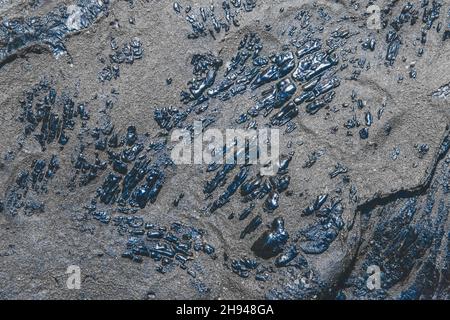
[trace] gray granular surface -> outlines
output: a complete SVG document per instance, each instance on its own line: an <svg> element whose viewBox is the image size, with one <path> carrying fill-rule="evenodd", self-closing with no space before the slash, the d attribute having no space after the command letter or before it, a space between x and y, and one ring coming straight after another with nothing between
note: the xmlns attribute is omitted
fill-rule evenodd
<svg viewBox="0 0 450 320"><path fill-rule="evenodd" d="M448 299L450 295L450 104L450 4L449 0L308 1L272 0L124 1L104 0L0 1L0 256L0 299ZM170 154L176 143L171 137L176 129L193 130L194 121L202 121L203 129L280 129L280 155L275 176L259 176L260 165L175 164ZM68 266L80 266L82 287L75 291L67 287Z"/></svg>

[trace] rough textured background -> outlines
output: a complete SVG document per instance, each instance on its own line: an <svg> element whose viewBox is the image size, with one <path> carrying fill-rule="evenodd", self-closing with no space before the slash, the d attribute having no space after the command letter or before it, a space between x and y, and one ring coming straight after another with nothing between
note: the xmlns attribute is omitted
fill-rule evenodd
<svg viewBox="0 0 450 320"><path fill-rule="evenodd" d="M432 93L450 82L449 41L442 38L450 22L448 1L441 1L440 15L428 32L426 44L421 44L422 12L420 1L414 1L420 19L413 25L407 23L398 31L402 44L394 65L386 65L386 33L393 28L389 24L379 32L366 28L365 8L372 2L382 7L391 3L392 11L385 17L390 24L406 5L401 1L258 1L252 11L239 13L239 26L218 34L214 40L209 34L192 40L186 36L193 31L184 17L185 6L191 5L193 14L198 15L199 7L209 7L211 1L181 1L182 13L177 14L170 1L110 1L107 15L102 14L87 28L68 34L63 41L68 53L55 57L45 43L33 43L25 46L0 66L1 139L0 144L0 231L0 298L5 299L27 298L38 299L78 298L85 299L140 299L345 298L425 298L448 299L450 254L448 213L450 208L448 139L450 119L448 100ZM128 235L120 235L113 223L101 224L85 209L112 168L102 171L86 186L69 187L75 174L74 161L80 152L93 161L95 152L107 163L108 153L94 150L94 141L89 132L107 119L122 136L132 124L145 143L164 140L168 133L154 121L154 110L164 107L188 108L180 100L180 92L193 77L191 61L195 54L211 53L224 61L215 82L221 80L226 63L234 56L241 40L248 33L257 33L263 45L262 56L281 51L285 45L295 52L288 30L300 22L294 17L303 10L310 10L312 26L321 22L316 13L322 7L332 18L316 36L326 41L337 28L348 28L352 35L338 51L340 60L335 72L341 81L333 101L313 115L307 114L301 104L299 115L291 121L298 127L293 132L280 135L281 152L294 154L289 166L290 183L288 191L280 195L279 207L272 213L263 212L263 200L257 201L251 217L243 221L228 218L233 211L237 216L245 206L237 192L227 205L210 214L203 209L227 187L223 186L207 200L202 188L216 173L206 171L206 166L169 166L166 170L166 179L156 201L134 214L152 223L165 226L178 222L207 231L202 239L215 248L215 257L197 252L188 264L195 277L176 265L164 274L155 270L160 263L146 257L139 263L120 257L126 248ZM275 217L283 217L292 244L301 230L318 220L315 216L303 216L302 212L320 193L342 200L344 226L328 249L319 254L298 254L307 263L278 268L273 265L274 258L266 260L255 256L250 248ZM42 80L47 80L60 96L67 94L77 103L86 103L90 120L77 120L74 131L68 131L69 141L63 148L57 142L49 143L44 151L33 136L24 137L24 124L18 120L22 111L20 101L28 91ZM20 171L32 169L34 159L48 160L57 154L60 169L46 184L46 192L27 192L24 199L44 204L42 210L11 209L9 201ZM255 91L249 90L226 101L211 98L207 112L217 121L212 126L218 128L239 127L235 120L258 100L267 86ZM143 46L143 57L132 64L120 64L120 76L110 81L99 81L99 73L108 63L113 37L119 47L138 37ZM19 4L0 0L0 13L3 21L19 17L40 16L69 1L23 1ZM230 259L253 258L269 276L265 282L255 279L256 270L251 270L248 279L233 273ZM361 139L356 128L350 137L343 125L355 112L363 128L366 109L375 117L367 139ZM382 273L382 289L371 291L365 287L366 267L373 264L380 266ZM82 290L67 290L65 272L68 265L80 265L82 273ZM252 217L261 214L263 225L242 240L238 237ZM348 80L357 63L356 59L365 57L371 69L364 67L357 80ZM328 176L338 162L348 167L345 182L340 175L333 179ZM361 43L369 36L376 40L375 51L361 50ZM313 166L305 169L304 165L313 151L323 153ZM350 49L349 69L341 70L343 49ZM351 97L352 89L365 104L362 110L355 108ZM430 150L421 158L415 145L427 144ZM204 115L194 113L185 120L185 126ZM113 217L120 215L114 206L106 206ZM417 72L416 80L409 76L412 62ZM185 194L176 207L172 203L181 192ZM380 120L376 114L384 102L385 110ZM261 127L268 121L260 116L255 118ZM215 12L222 15L221 2L217 1ZM227 186L239 169L234 169L227 179ZM401 151L396 159L391 156L395 147ZM425 52L419 57L416 52L422 46ZM154 152L151 157L155 162L160 152ZM114 102L112 108L105 107L108 101ZM392 128L386 135L386 124ZM345 16L355 18L338 21ZM357 190L357 199L350 189Z"/></svg>

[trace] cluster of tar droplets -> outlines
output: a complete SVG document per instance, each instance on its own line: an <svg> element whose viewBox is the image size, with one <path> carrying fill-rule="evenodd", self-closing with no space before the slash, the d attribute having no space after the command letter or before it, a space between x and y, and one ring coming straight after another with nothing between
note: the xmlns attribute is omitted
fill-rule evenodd
<svg viewBox="0 0 450 320"><path fill-rule="evenodd" d="M239 125L245 125L248 130L258 128L257 118L260 113L266 118L274 112L266 124L270 126L286 126L286 134L292 132L296 127L292 120L299 114L298 105L307 102L306 108L311 115L317 113L335 93L331 90L339 85L339 78L324 75L339 63L337 56L331 52L321 51L321 40L307 40L304 50L296 53L301 60L297 64L293 52L288 50L266 57L260 54L263 48L260 38L255 34L247 34L241 42L237 53L227 65L221 80L216 83L223 64L222 60L209 54L203 55L195 55L192 60L194 78L189 83L189 91L182 91L180 100L189 106L184 110L172 108L155 109L155 119L161 128L168 130L178 126L193 131L192 126L183 124L190 114L201 115L208 110L208 102L213 99L226 101L248 90L256 90L271 83L276 82L269 89L263 90L262 97L244 114L233 121ZM290 153L281 157L277 167L277 174L269 178L257 174L251 177L252 169L249 165L226 164L220 165L213 162L208 165L207 172L216 172L211 179L206 181L203 190L207 198L211 198L214 191L231 179L231 183L204 209L211 214L228 203L233 195L238 192L241 196L241 201L248 204L236 218L240 221L251 220L242 228L241 239L263 227L263 217L259 214L252 214L257 209L257 202L261 200L263 211L272 214L279 206L280 197L284 193L289 197L288 187L291 180L287 170L294 154ZM304 215L316 214L318 221L294 237L288 246L289 236L282 217L275 218L271 223L269 230L264 231L250 248L257 257L265 259L276 258L273 264L277 267L295 266L302 269L307 266L306 260L299 252L318 254L324 252L334 240L343 226L342 215L343 208L339 199L330 199L327 205L328 195L320 195L311 206L305 209ZM262 281L269 279L272 268L247 257L231 259L225 254L225 264L242 277L248 277L255 269L255 279ZM297 89L293 80L286 77L292 74L294 80L308 82L317 77L324 79L309 85L311 95L305 99L303 95L291 101ZM330 174L331 179L348 170L344 166L340 165ZM201 119L205 128L215 121L208 114ZM309 168L316 161L310 159ZM214 152L227 152L226 148ZM235 219L234 214L230 214L229 219ZM301 238L301 242L299 248L296 244Z"/></svg>
<svg viewBox="0 0 450 320"><path fill-rule="evenodd" d="M359 46L351 45L361 32L356 28L336 27L325 40L322 32L333 19L323 8L317 7L314 11L302 10L295 17L296 22L283 33L290 39L290 44L283 47L280 52L266 56L262 54L263 44L257 34L247 34L242 40L234 57L226 63L212 54L195 55L192 60L193 78L188 84L188 90L181 91L181 101L188 107L182 108L164 108L155 110L155 119L162 129L170 130L175 127L193 130L191 126L184 123L191 114L204 116L200 119L206 127L215 122L214 115L206 113L213 100L226 101L248 92L255 93L257 103L235 119L235 123L247 129L257 129L259 116L265 118L263 126L285 127L285 133L289 134L296 129L295 118L302 113L301 106L305 115L314 115L324 108L329 112L338 112L339 108L331 104L342 81L357 81L362 72L371 68L371 62L364 56L359 55L360 51L376 51L377 44L373 34L359 41ZM278 217L272 222L271 229L267 231L253 244L252 249L255 255L265 259L277 256L275 266L305 266L305 259L299 255L299 250L306 254L319 254L325 252L344 226L342 218L343 204L339 195L342 191L338 186L335 197L329 194L319 194L303 212L305 216L313 215L317 218L315 223L300 231L291 239L293 244L288 244L289 235L284 228L283 217ZM226 204L239 189L244 203L251 203L237 216L240 221L250 216L256 205L254 200L264 199L262 207L264 211L272 213L278 208L281 194L287 190L290 179L287 169L293 153L281 157L277 176L269 179L258 176L251 177L249 166L241 166L226 189L206 209L212 213ZM381 13L381 23L386 36L385 66L394 65L404 41L398 32L406 25L422 24L421 31L416 44L418 57L423 56L428 32L442 33L442 22L434 23L439 17L442 5L439 1L421 1L420 4L405 3L398 14L394 17L395 2L388 3ZM369 138L369 131L374 122L380 121L387 105L384 100L375 111L368 107L363 97L353 90L350 95L350 103L342 104L342 110L351 110L352 116L343 125L347 136L353 136L353 130L357 130L357 135L362 141ZM232 164L220 165L211 162L206 171L217 173L204 185L204 192L207 196L224 183L236 166ZM256 270L256 278L261 281L267 278L266 268L258 268L258 262L248 257L231 261L232 270L244 277L249 276L251 270ZM261 215L256 214L241 232L241 240L264 224ZM349 185L348 168L339 162L329 174L331 180L342 174L342 185ZM303 168L311 168L324 152L319 150L311 153ZM423 158L429 150L429 145L418 143L416 147L418 157ZM350 201L358 202L357 189L351 184L349 195ZM205 23L211 11L201 8L200 13ZM412 64L409 69L410 78L415 79L418 73ZM394 161L398 158L400 150L396 147L390 156ZM442 97L448 90L445 86L433 94ZM339 18L338 22L353 21L354 17L346 16ZM383 127L386 135L390 134L391 128L388 122ZM176 2L173 9L180 15L180 6ZM448 31L444 31L442 41L446 41ZM273 27L266 24L266 30L270 31ZM194 34L205 35L204 31L196 34L194 26ZM399 84L404 76L398 76ZM234 213L229 218L234 219Z"/></svg>
<svg viewBox="0 0 450 320"><path fill-rule="evenodd" d="M229 101L249 92L254 93L255 104L231 122L247 129L255 129L260 125L285 128L285 135L296 130L295 118L301 114L312 116L322 111L337 112L332 102L342 81L357 81L360 74L372 66L366 58L356 55L360 51L377 51L377 43L372 35L360 40L358 47L350 45L360 35L352 17L344 16L336 20L342 25L333 29L328 38L324 38L324 29L334 20L322 7L316 6L311 10L300 10L290 27L282 34L291 41L277 52L265 55L260 37L252 32L244 36L231 60L227 63L210 53L193 55L193 78L188 83L188 89L181 92L182 107L156 108L153 119L165 132L177 128L194 129L188 122L192 114L201 118L204 129L216 121L215 113L209 111L210 101ZM163 274L177 265L195 277L195 272L187 267L188 263L199 251L216 258L215 248L204 240L205 231L175 223L162 226L153 224L136 215L138 211L155 202L163 187L167 171L172 169L165 141L151 141L149 134L139 135L133 124L124 132L118 132L107 116L114 103L110 98L105 103L102 120L95 128L88 128L89 116L86 103L79 103L64 93L58 96L56 90L44 81L25 94L22 104L23 113L19 119L25 125L23 140L33 135L44 151L47 145L57 143L62 148L70 141L67 132L79 129L78 145L72 159L73 175L68 186L70 190L95 183L100 176L104 177L94 197L86 206L86 215L106 224L114 224L120 234L130 236L124 257L140 262L145 255L160 263L156 269ZM240 221L249 221L243 226L240 238L244 239L250 234L264 228L251 246L252 253L262 259L224 257L224 264L241 277L248 277L253 274L258 281L269 280L274 266L307 269L307 261L302 254L319 254L326 251L344 226L342 215L344 209L338 189L334 194L318 194L301 215L315 217L311 225L290 235L284 224L284 217L278 216L264 227L265 214L252 213L259 210L276 215L280 199L290 194L288 168L294 156L292 152L281 157L276 175L270 178L261 176L250 166L209 164L207 170L212 176L206 181L203 190L208 199L215 198L213 193L230 182L204 210L212 214L227 204L236 193L247 206L236 218ZM393 1L382 10L383 30L386 34L387 50L383 57L387 66L394 64L404 43L398 31L410 25L422 23L421 33L417 44L417 56L423 55L428 32L443 32L443 42L450 36L438 20L443 6L437 1L402 4L399 16L392 16L398 2ZM23 170L9 189L4 203L0 202L0 209L15 214L22 208L29 214L37 210L44 211L44 204L32 200L35 194L47 191L45 187L59 167L57 156L53 154L49 159L35 161L28 170ZM195 9L174 2L175 15L184 15L193 28L188 38L211 37L239 26L238 15L255 9L256 1L223 1L221 11L215 7ZM36 36L10 44L8 39L25 38L20 26L25 22L4 21L1 28L3 61L17 51L36 42L51 43L54 50L63 50L62 39L72 30L67 25L68 13L76 10L60 9L61 23L48 24L39 19L27 22ZM143 57L142 43L135 38L120 47L113 38L109 58L101 61L107 65L98 73L99 82L109 81L120 77L120 65L131 64ZM343 126L350 137L356 129L361 140L367 139L375 119L380 120L386 105L382 104L376 112L371 112L357 92L353 90L350 103L342 105L342 109L351 110L352 116ZM73 18L71 26L75 29L87 28L101 12L107 15L106 2L78 2L81 20ZM341 175L344 186L350 183L347 166L339 164L329 173L331 180ZM311 153L303 168L310 168L322 155L320 150ZM428 152L428 145L418 144L418 153L422 157ZM446 97L449 90L444 86L432 95ZM352 185L349 192L351 201L358 202L357 192ZM410 78L417 78L417 71L411 65ZM92 147L95 151L94 159L86 155ZM175 207L184 196L180 194L174 202ZM274 258L273 264L263 261ZM269 33L273 26L266 25ZM386 135L391 131L386 125ZM58 36L50 39L49 34Z"/></svg>
<svg viewBox="0 0 450 320"><path fill-rule="evenodd" d="M125 132L116 131L108 113L114 106L113 99L108 98L100 111L101 115L99 122L91 128L89 108L87 102L78 103L75 96L65 92L59 94L49 81L44 80L26 92L21 102L22 112L18 119L24 126L23 134L18 141L21 147L30 139L35 139L41 147L42 151L54 150L57 145L61 150L71 144L73 135L66 134L70 131L79 130L74 143L71 176L65 187L72 193L78 188L94 184L103 176L103 182L98 186L96 194L85 207L85 212L80 219L83 223L92 218L104 224L113 224L120 235L129 236L127 248L122 256L141 263L143 255L160 262L156 270L163 273L173 269L177 265L193 277L197 276L195 270L187 269L187 262L193 259L195 252L200 252L215 258L215 248L204 241L204 231L175 222L168 225L156 225L136 215L139 210L156 201L165 180L165 170L173 165L167 153L165 140L150 139L148 134L139 134L134 126L129 126ZM8 188L5 199L1 204L0 209L13 216L21 212L28 215L45 212L45 204L39 200L41 195L49 192L48 185L60 167L57 155L51 155L50 159L41 159L33 161L29 169L20 171L12 185Z"/></svg>
<svg viewBox="0 0 450 320"><path fill-rule="evenodd" d="M342 289L337 294L338 299L354 298L385 299L448 299L449 295L450 245L450 234L447 227L450 210L449 196L450 192L450 137L447 130L447 135L440 146L437 164L425 187L417 192L406 193L393 195L387 205L378 207L373 203L363 208L362 213L363 228L367 230L365 235L370 241L370 245L362 253ZM377 290L370 290L365 282L364 274L369 266L377 265L382 271L381 288ZM369 225L374 227L371 231Z"/></svg>
<svg viewBox="0 0 450 320"><path fill-rule="evenodd" d="M173 3L173 9L178 15L184 17L187 22L191 25L192 31L187 38L194 39L201 37L211 36L214 39L216 39L216 34L220 34L222 30L226 33L233 27L240 27L239 17L242 13L251 12L256 6L258 0L226 0L221 2L221 5L215 6L213 2L209 7L200 7L198 10L194 9L189 5L183 6L177 2Z"/></svg>
<svg viewBox="0 0 450 320"><path fill-rule="evenodd" d="M70 34L87 28L93 24L100 16L108 16L109 0L78 0L70 6L61 5L44 16L34 16L21 19L11 19L3 18L0 22L0 67L19 54L23 51L38 45L44 45L49 47L55 56L59 56L67 52L63 41L66 36Z"/></svg>

